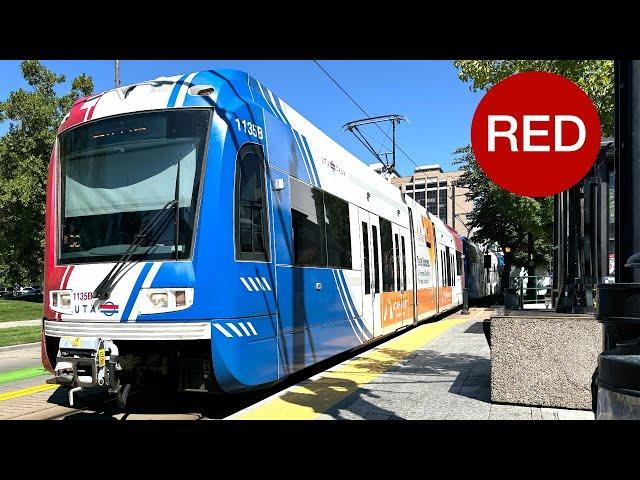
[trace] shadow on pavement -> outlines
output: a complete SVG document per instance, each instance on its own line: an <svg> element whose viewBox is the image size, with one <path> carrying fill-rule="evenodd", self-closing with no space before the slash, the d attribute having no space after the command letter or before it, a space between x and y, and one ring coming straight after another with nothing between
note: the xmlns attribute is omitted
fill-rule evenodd
<svg viewBox="0 0 640 480"><path fill-rule="evenodd" d="M388 348L378 348L377 352L383 355L383 359L357 359L344 370L329 373L327 377L313 383L304 385L304 390L291 391L284 394L281 399L296 405L311 408L318 414L324 414L335 419L402 419L402 408L394 409L391 405L403 406L401 398L414 402L425 401L425 409L429 407L428 402L435 402L438 398L428 392L445 393L435 387L439 384L450 385L447 392L484 402L489 404L489 360L481 356L455 353L446 353L430 350L419 350L407 355L405 351ZM382 373L386 374L384 379L376 379ZM360 388L357 381L362 379L364 384Z"/></svg>
<svg viewBox="0 0 640 480"><path fill-rule="evenodd" d="M481 320L480 322L476 322L470 325L463 333L484 334L483 327L483 323Z"/></svg>

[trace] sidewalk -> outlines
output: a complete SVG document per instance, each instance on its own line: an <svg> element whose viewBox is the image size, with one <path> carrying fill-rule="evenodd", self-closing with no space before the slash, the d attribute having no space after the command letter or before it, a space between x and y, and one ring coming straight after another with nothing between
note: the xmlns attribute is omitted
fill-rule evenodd
<svg viewBox="0 0 640 480"><path fill-rule="evenodd" d="M593 412L496 404L490 403L490 351L482 330L482 320L492 314L490 309L472 309L470 316L464 316L457 313L438 322L423 325L405 333L319 375L266 399L234 415L230 419L322 419L326 420L353 419L399 420L403 419L438 420L593 419Z"/></svg>
<svg viewBox="0 0 640 480"><path fill-rule="evenodd" d="M39 343L34 345L26 346L23 348L0 351L0 373L12 371L32 367L41 367L41 347Z"/></svg>
<svg viewBox="0 0 640 480"><path fill-rule="evenodd" d="M41 325L41 319L36 319L34 320L13 321L9 322L0 322L0 329L16 327L38 326Z"/></svg>

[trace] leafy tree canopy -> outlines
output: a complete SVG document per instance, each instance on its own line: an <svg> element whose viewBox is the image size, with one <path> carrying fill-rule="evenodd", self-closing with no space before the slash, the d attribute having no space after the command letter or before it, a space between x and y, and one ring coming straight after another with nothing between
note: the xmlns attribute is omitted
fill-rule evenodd
<svg viewBox="0 0 640 480"><path fill-rule="evenodd" d="M458 185L469 189L467 196L473 203L473 210L467 215L469 227L473 229L472 240L482 243L497 243L504 251L506 247L510 247L513 256L505 255L505 276L503 280L505 286L511 264L518 266L527 266L527 232L534 234L534 262L538 265L548 266L551 258L553 215L553 197L533 198L511 194L488 179L477 163L470 146L456 149L454 164L458 164L463 172L457 181Z"/></svg>
<svg viewBox="0 0 640 480"><path fill-rule="evenodd" d="M471 83L470 87L472 91L487 90L503 79L514 74L529 71L543 71L562 75L576 83L593 101L599 115L604 136L613 136L614 124L614 62L610 60L456 60L453 65L459 70L458 76L462 81Z"/></svg>
<svg viewBox="0 0 640 480"><path fill-rule="evenodd" d="M20 88L11 92L6 100L0 102L0 121L9 121L9 128L6 134L0 138L0 282L7 285L39 281L42 276L44 237L44 222L47 168L58 127L63 117L78 98L89 95L93 92L93 82L89 76L82 74L72 80L70 92L61 96L56 93L56 86L66 83L66 76L54 73L38 61L30 60L20 63L21 72L29 88Z"/></svg>
<svg viewBox="0 0 640 480"><path fill-rule="evenodd" d="M457 149L455 163L462 165L463 175L458 183L470 189L468 196L475 204L469 218L470 226L475 228L474 240L485 242L497 242L502 248L511 247L513 256L506 256L505 261L519 266L527 264L527 231L534 234L534 261L539 265L548 265L551 259L553 215L553 197L533 199L512 194L500 188L487 178L477 164L470 146ZM500 81L514 74L530 71L542 71L560 74L571 80L584 90L594 103L600 118L603 136L612 136L614 128L614 63L610 60L456 60L453 65L458 69L458 76L464 82L468 82L472 91L487 90Z"/></svg>

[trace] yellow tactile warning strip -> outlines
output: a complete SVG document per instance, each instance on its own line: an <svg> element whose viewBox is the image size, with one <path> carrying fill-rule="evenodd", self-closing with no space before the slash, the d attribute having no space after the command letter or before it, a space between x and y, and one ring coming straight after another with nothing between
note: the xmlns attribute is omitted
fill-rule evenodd
<svg viewBox="0 0 640 480"><path fill-rule="evenodd" d="M12 399L37 393L44 391L58 388L58 385L48 384L42 384L38 385L0 394L0 402L6 401Z"/></svg>
<svg viewBox="0 0 640 480"><path fill-rule="evenodd" d="M468 316L458 314L440 321L419 326L403 334L300 384L291 387L243 411L228 417L228 419L249 420L312 420L391 368L414 351L436 338L455 325L480 318L488 313L483 310L475 310Z"/></svg>

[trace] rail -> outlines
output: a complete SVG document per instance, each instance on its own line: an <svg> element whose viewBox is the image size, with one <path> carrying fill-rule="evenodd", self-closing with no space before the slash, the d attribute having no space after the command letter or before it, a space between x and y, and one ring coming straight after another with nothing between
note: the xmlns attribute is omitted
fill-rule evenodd
<svg viewBox="0 0 640 480"><path fill-rule="evenodd" d="M540 305L544 304L544 308L547 309L551 307L552 295L552 284L553 280L551 275L546 275L542 276L514 276L510 277L510 295L517 295L517 309L525 309L527 305ZM515 306L510 307L515 309Z"/></svg>

